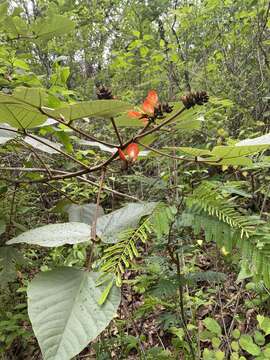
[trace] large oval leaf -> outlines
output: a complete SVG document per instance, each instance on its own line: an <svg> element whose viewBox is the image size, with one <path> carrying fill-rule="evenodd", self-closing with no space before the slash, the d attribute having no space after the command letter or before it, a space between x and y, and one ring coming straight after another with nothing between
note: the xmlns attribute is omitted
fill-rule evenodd
<svg viewBox="0 0 270 360"><path fill-rule="evenodd" d="M65 121L71 121L82 118L87 117L109 118L114 116L130 108L130 105L122 101L118 100L95 100L93 101L86 101L74 104L67 105L60 108L54 110L46 108L42 110L48 114L48 115L54 118L59 118L64 117Z"/></svg>
<svg viewBox="0 0 270 360"><path fill-rule="evenodd" d="M87 224L91 225L93 222L95 217L96 211L96 204L92 203L88 203L90 204L76 205L78 204L72 204L66 207L66 210L69 216L69 221L72 222L78 222ZM98 212L98 217L104 215L104 211L102 207L100 206L99 205Z"/></svg>
<svg viewBox="0 0 270 360"><path fill-rule="evenodd" d="M31 128L41 124L45 122L48 116L43 115L38 109L32 106L25 103L21 102L11 95L0 94L0 123L7 123L17 129L22 129Z"/></svg>
<svg viewBox="0 0 270 360"><path fill-rule="evenodd" d="M28 311L34 332L37 338L42 351L44 360L68 360L72 358L82 350L104 330L116 314L121 298L119 289L114 286L111 290L106 302L101 306L97 304L100 299L105 286L96 287L96 281L100 274L87 272L73 268L63 267L55 270L39 274L30 284L28 288Z"/></svg>
<svg viewBox="0 0 270 360"><path fill-rule="evenodd" d="M137 226L142 216L149 215L154 209L157 203L152 202L150 203L141 204L135 203L131 203L126 206L115 211L107 215L98 218L96 228L98 237L100 237L103 242L110 243L114 243L120 240L119 236L123 231Z"/></svg>
<svg viewBox="0 0 270 360"><path fill-rule="evenodd" d="M28 231L23 233L18 236L13 238L7 242L8 245L18 243L25 243L34 245L38 245L46 247L56 247L61 246L65 244L76 244L81 242L90 241L90 226L84 223L74 222L69 222L71 223L51 224L47 225L34 229Z"/></svg>

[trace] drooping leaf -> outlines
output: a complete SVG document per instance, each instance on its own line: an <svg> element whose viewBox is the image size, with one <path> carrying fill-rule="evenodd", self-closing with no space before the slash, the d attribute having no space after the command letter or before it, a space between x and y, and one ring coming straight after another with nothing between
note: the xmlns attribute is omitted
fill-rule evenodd
<svg viewBox="0 0 270 360"><path fill-rule="evenodd" d="M66 207L66 210L69 216L69 221L72 222L78 222L87 224L91 225L94 219L96 211L96 204L92 203L88 204L86 204L80 205L72 204ZM103 207L99 206L98 215L98 217L102 216L104 213Z"/></svg>
<svg viewBox="0 0 270 360"><path fill-rule="evenodd" d="M16 277L16 263L20 264L24 264L24 259L21 253L14 248L12 247L11 247L4 246L0 247L0 287L5 285L9 282L13 281Z"/></svg>
<svg viewBox="0 0 270 360"><path fill-rule="evenodd" d="M27 231L13 238L7 242L8 245L12 244L21 243L25 243L33 245L37 245L47 247L56 247L61 246L65 244L75 244L88 241L90 240L90 226L84 223L72 222L69 223L51 224Z"/></svg>
<svg viewBox="0 0 270 360"><path fill-rule="evenodd" d="M97 236L100 237L103 242L108 243L114 243L119 241L120 239L118 236L125 230L136 227L138 225L139 221L143 216L151 214L155 207L156 207L157 203L152 202L143 204L131 203L107 215L100 217L97 222Z"/></svg>
<svg viewBox="0 0 270 360"><path fill-rule="evenodd" d="M96 287L96 281L101 274L65 267L46 272L39 274L30 284L28 288L28 311L34 332L41 348L44 360L70 360L76 355L103 331L116 314L121 298L119 289L113 286L105 303L101 307L98 303L105 286Z"/></svg>

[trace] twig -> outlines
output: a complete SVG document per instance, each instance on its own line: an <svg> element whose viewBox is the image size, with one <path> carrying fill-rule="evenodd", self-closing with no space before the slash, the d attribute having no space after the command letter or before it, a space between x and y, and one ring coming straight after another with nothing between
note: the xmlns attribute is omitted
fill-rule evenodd
<svg viewBox="0 0 270 360"><path fill-rule="evenodd" d="M123 145L121 136L120 135L119 131L116 125L115 121L113 117L110 118L114 129L118 139L120 146L121 146Z"/></svg>

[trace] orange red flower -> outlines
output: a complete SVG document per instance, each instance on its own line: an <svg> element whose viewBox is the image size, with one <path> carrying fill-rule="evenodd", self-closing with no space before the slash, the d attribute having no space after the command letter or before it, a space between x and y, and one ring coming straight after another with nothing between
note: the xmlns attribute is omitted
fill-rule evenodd
<svg viewBox="0 0 270 360"><path fill-rule="evenodd" d="M135 162L138 157L139 153L139 148L137 144L135 143L131 143L123 150L122 151L119 147L118 151L119 155L122 160L127 161Z"/></svg>
<svg viewBox="0 0 270 360"><path fill-rule="evenodd" d="M158 104L158 96L156 91L151 89L148 93L148 94L141 107L140 111L134 111L132 110L128 112L128 116L133 118L137 118L142 120L144 122L148 121L149 117L153 117L155 112L155 108Z"/></svg>

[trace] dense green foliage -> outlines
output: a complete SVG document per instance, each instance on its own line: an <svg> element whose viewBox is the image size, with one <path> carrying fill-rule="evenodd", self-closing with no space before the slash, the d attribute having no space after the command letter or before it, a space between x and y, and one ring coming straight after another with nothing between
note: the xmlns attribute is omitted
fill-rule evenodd
<svg viewBox="0 0 270 360"><path fill-rule="evenodd" d="M172 359L237 360L270 358L270 312L269 218L270 78L270 3L265 0L184 1L178 0L100 0L24 0L0 1L0 356L0 360L27 359L64 360L74 359Z"/></svg>

